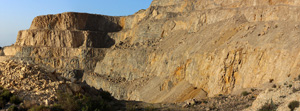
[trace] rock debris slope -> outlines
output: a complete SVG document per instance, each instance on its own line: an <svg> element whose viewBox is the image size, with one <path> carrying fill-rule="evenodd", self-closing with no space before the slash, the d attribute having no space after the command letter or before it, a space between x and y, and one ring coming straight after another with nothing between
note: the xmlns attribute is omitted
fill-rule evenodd
<svg viewBox="0 0 300 111"><path fill-rule="evenodd" d="M139 11L133 15L121 17L116 17L79 13L65 13L54 15L38 16L33 21L30 29L19 32L17 41L14 45L6 47L1 51L2 56L0 60L8 58L26 60L52 67L60 71L67 69L84 71L83 80L93 87L106 90L119 99L144 101L149 102L178 102L193 98L211 97L220 94L228 94L246 88L258 87L267 82L282 83L292 80L299 75L300 39L299 40L300 26L300 3L296 0L175 0L154 0L148 9Z"/></svg>
<svg viewBox="0 0 300 111"><path fill-rule="evenodd" d="M71 93L72 94L73 93L82 91L82 87L78 84L72 83L71 81L67 81L62 77L58 76L58 74L52 71L50 71L45 68L41 67L37 65L22 61L16 61L8 60L10 61L6 61L0 62L0 79L1 77L0 85L8 89L13 93L17 95L25 101L30 102L32 102L32 104L49 105L54 103L56 99L57 98L56 93L58 90L67 91Z"/></svg>

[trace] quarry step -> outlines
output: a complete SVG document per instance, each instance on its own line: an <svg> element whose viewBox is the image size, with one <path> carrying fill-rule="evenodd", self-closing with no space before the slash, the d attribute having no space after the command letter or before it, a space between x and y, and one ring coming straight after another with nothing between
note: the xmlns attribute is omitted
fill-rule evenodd
<svg viewBox="0 0 300 111"><path fill-rule="evenodd" d="M265 83L283 83L294 79L299 75L300 67L300 43L299 34L300 2L292 0L197 0L154 0L151 7L146 10L142 10L133 15L125 17L114 17L77 13L65 13L54 15L39 16L34 19L31 28L19 33L15 46L4 48L1 55L13 56L17 59L26 60L60 69L65 68L72 68L91 71L99 75L84 76L89 85L111 91L115 97L122 99L152 102L170 102L183 101L204 95L211 97L221 94L229 94L240 89L257 87ZM121 78L125 80L118 83L106 80L110 78Z"/></svg>
<svg viewBox="0 0 300 111"><path fill-rule="evenodd" d="M92 14L82 13L70 12L66 12L68 13L64 13L53 15L49 15L39 16L35 18L34 19L31 25L30 29L50 29L69 30L85 30L96 31L109 32L113 32L120 31L125 23L121 20L124 18L120 17L113 17L109 16Z"/></svg>
<svg viewBox="0 0 300 111"><path fill-rule="evenodd" d="M14 45L16 46L8 46L3 48L3 55L7 56L26 57L36 57L48 58L55 57L69 57L88 58L102 58L108 49L104 48L76 48L58 47L45 47L27 46L18 46Z"/></svg>
<svg viewBox="0 0 300 111"><path fill-rule="evenodd" d="M47 47L66 47L75 48L84 47L103 48L108 48L114 45L114 40L107 35L107 32L93 31L84 31L64 30L58 30L38 29L29 29L31 30L27 30L19 31L15 45L20 46L26 46Z"/></svg>

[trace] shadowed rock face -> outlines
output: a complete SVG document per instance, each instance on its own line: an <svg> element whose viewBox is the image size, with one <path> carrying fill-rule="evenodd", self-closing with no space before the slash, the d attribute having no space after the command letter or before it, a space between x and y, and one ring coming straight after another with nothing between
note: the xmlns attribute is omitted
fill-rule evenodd
<svg viewBox="0 0 300 111"><path fill-rule="evenodd" d="M65 13L54 15L40 16L35 18L29 30L20 31L15 45L3 49L4 55L24 59L30 59L37 63L48 65L55 68L61 69L65 67L94 72L95 73L84 73L83 78L89 85L109 91L118 99L135 100L150 102L175 102L193 98L202 98L206 96L213 96L219 94L229 94L244 88L258 87L262 84L270 82L281 83L291 80L298 76L300 67L299 62L299 34L300 2L295 0L183 0L154 0L149 8L145 10L141 10L133 15L124 17L112 17L99 15L76 13Z"/></svg>

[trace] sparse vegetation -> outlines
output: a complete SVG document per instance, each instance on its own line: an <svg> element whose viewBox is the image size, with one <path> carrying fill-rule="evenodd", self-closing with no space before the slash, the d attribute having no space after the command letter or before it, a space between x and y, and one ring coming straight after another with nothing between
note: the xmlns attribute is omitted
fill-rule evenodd
<svg viewBox="0 0 300 111"><path fill-rule="evenodd" d="M17 106L14 106L19 104L23 101L17 97L18 96L12 94L9 90L5 89L2 87L0 87L0 108L4 108L7 103L10 102L10 103L15 104L15 105L11 105L8 110L11 111L18 110L14 108Z"/></svg>
<svg viewBox="0 0 300 111"><path fill-rule="evenodd" d="M245 91L244 90L241 94L242 96L246 96L250 94L249 92Z"/></svg>
<svg viewBox="0 0 300 111"><path fill-rule="evenodd" d="M4 107L6 103L2 97L0 97L0 108L3 108Z"/></svg>
<svg viewBox="0 0 300 111"><path fill-rule="evenodd" d="M114 99L109 92L105 91L101 91L100 94L103 99L108 101L112 101Z"/></svg>
<svg viewBox="0 0 300 111"><path fill-rule="evenodd" d="M12 96L12 93L9 92L11 91L4 89L1 91L1 93L0 97L5 101L5 103L9 101L11 96Z"/></svg>
<svg viewBox="0 0 300 111"><path fill-rule="evenodd" d="M150 105L151 106L148 106L144 108L145 110L146 111L155 111L155 110L154 106Z"/></svg>
<svg viewBox="0 0 300 111"><path fill-rule="evenodd" d="M275 80L273 79L271 79L270 78L269 83L271 83Z"/></svg>
<svg viewBox="0 0 300 111"><path fill-rule="evenodd" d="M34 111L95 111L106 110L110 110L110 106L107 101L112 101L114 98L107 92L103 92L99 93L104 95L102 96L91 96L83 94L78 93L80 94L71 95L67 93L59 92L58 91L57 96L58 104L55 104L51 106L46 106L33 104L29 101L30 102L24 102L24 103L20 108L25 110ZM14 95L8 90L1 88L0 93L0 109L5 107L9 101L12 104L14 104L9 107L8 111L15 111L19 110L17 105L18 105L23 101L15 95Z"/></svg>
<svg viewBox="0 0 300 111"><path fill-rule="evenodd" d="M291 89L292 85L293 84L289 84L288 88L289 86Z"/></svg>
<svg viewBox="0 0 300 111"><path fill-rule="evenodd" d="M58 94L57 92L58 100L58 105L55 107L59 107L65 110L70 111L74 111L78 110L85 111L105 110L109 110L110 108L109 103L108 105L108 100L103 99L101 96L93 96L93 97L82 94L71 95L66 93L59 92ZM107 95L106 95L104 96L109 96Z"/></svg>
<svg viewBox="0 0 300 111"><path fill-rule="evenodd" d="M108 103L109 100L104 99L100 96L90 96L82 94L81 93L73 95L63 92L57 92L57 97L58 103L48 107L49 106L38 105L40 106L34 105L36 106L28 105L24 108L26 109L29 109L29 111L95 111L110 110L110 106ZM103 93L101 94L105 94L106 98L108 98L111 100L113 99L109 93ZM112 98L109 98L110 97Z"/></svg>
<svg viewBox="0 0 300 111"><path fill-rule="evenodd" d="M276 111L276 110L278 106L275 104L274 103L271 99L271 102L269 103L265 103L267 104L263 105L261 109L258 110L260 111Z"/></svg>
<svg viewBox="0 0 300 111"><path fill-rule="evenodd" d="M276 88L277 87L275 83L274 85L273 83L272 88Z"/></svg>
<svg viewBox="0 0 300 111"><path fill-rule="evenodd" d="M299 101L293 101L291 102L290 102L288 106L291 110L292 111L294 111L295 108L299 107Z"/></svg>
<svg viewBox="0 0 300 111"><path fill-rule="evenodd" d="M10 97L10 103L16 104L17 105L21 103L22 102L21 99L19 99L16 95L12 95L14 96Z"/></svg>
<svg viewBox="0 0 300 111"><path fill-rule="evenodd" d="M28 108L24 108L23 110L29 109L26 111L66 111L63 109L59 106L56 105L58 104L55 104L51 106L38 105L32 106ZM67 111L69 110L65 110Z"/></svg>
<svg viewBox="0 0 300 111"><path fill-rule="evenodd" d="M39 106L35 106L30 108L28 111L50 111L50 108L49 108L45 106L41 105Z"/></svg>
<svg viewBox="0 0 300 111"><path fill-rule="evenodd" d="M136 111L137 108L136 108L134 104L126 103L126 110L129 111Z"/></svg>
<svg viewBox="0 0 300 111"><path fill-rule="evenodd" d="M8 111L18 111L18 109L16 105L11 105L8 109Z"/></svg>

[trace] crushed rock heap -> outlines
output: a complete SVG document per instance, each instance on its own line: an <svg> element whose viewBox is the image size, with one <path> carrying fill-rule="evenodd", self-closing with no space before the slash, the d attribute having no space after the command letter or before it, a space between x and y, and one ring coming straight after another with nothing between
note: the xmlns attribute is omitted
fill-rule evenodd
<svg viewBox="0 0 300 111"><path fill-rule="evenodd" d="M66 85L71 86L66 88L72 88L73 85L73 88L77 88L76 90L70 89L68 90L71 91L79 91L81 87L79 85L75 86L76 84L69 81L67 81L61 77L54 71L48 71L44 68L34 64L28 63L30 62L19 61L7 60L9 61L0 62L0 79L1 77L0 85L9 90L20 97L25 101L29 101L33 104L48 105L53 104L56 98L56 94L58 90L62 90L60 86ZM64 91L67 91L68 89L64 89Z"/></svg>

